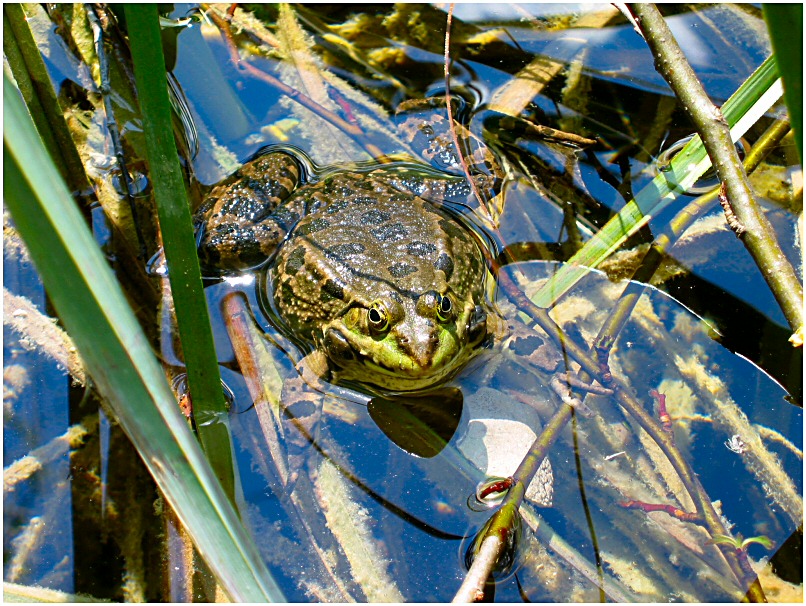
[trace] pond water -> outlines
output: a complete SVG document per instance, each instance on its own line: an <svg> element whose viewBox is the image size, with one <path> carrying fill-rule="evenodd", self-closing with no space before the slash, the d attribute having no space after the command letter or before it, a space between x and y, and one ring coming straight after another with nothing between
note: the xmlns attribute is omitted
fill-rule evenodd
<svg viewBox="0 0 806 606"><path fill-rule="evenodd" d="M316 414L278 424L286 439L278 452L271 435L279 429L269 402L253 397L256 383L278 392L304 354L280 330L266 303L265 267L231 280L209 275L204 282L223 380L234 396L230 412L239 512L288 601L450 601L467 573L467 549L492 512L475 499L477 486L489 476L509 476L562 403L549 385L553 375L577 367L566 358L551 372L529 359L534 341L488 343L466 368L425 397L378 395L350 384L328 389ZM617 11L608 5L458 5L453 15L450 92L464 126L504 164L506 201L496 231L468 197L446 202L495 251L503 272L530 296L601 226L652 179L654 158L694 130L656 70L645 43ZM249 7L254 13L237 10L226 36L216 7L202 17L197 5L176 5L165 17L181 24L163 40L173 61L174 90L195 200L265 147L297 155L307 184L342 170L370 171L368 149L424 174L462 179L448 145L428 164L402 128L407 118L445 120L445 105L395 113L405 100L444 96L445 9L424 5ZM718 203L671 252L649 286L631 283L641 297L611 348L609 367L653 419L662 420L654 389L665 395L675 445L734 536L768 538L746 546L770 601L798 595L802 554L783 545L802 525L802 353L786 346L789 328L758 268L722 220ZM691 496L646 430L608 395L588 395L583 408L560 432L522 507L523 528L510 565L485 592L495 601L735 601L746 593L702 528L646 506L658 504L694 512ZM115 599L213 599L203 581L185 572L175 521L152 514L162 503L123 436L102 417L70 460L65 446L35 475L4 491L4 580ZM4 457L7 465L57 438L99 407L24 339L5 327ZM721 5L667 15L670 26L713 100L723 103L770 53L761 13L753 6ZM636 264L626 252L603 273L591 271L551 311L569 339L588 348L629 282L620 281ZM45 15L38 14L40 42L54 85L75 116L86 110L90 145L105 151L101 117L89 110L81 68ZM790 143L775 148L755 181L790 260L799 260L789 195L797 167ZM141 126L121 90L115 105L131 171L142 186L141 216L153 217L143 163L134 153ZM4 286L46 309L35 272L6 245ZM154 306L150 323L163 362L176 374L182 367L168 315ZM287 98L266 75L304 92L347 124L341 126ZM629 241L633 248L652 240L693 196L683 196ZM489 309L511 324L526 318L488 279ZM249 377L237 343L262 333L251 353L268 364ZM529 125L547 126L596 141L586 145L540 136ZM123 255L96 211L96 233L113 261ZM116 516L130 515L141 524L134 544ZM777 107L745 137L751 145L782 108ZM252 333L237 332L234 310L248 318ZM150 254L159 251L148 219L144 230ZM231 62L234 47L251 67L238 69ZM158 293L161 278L151 275L148 286Z"/></svg>

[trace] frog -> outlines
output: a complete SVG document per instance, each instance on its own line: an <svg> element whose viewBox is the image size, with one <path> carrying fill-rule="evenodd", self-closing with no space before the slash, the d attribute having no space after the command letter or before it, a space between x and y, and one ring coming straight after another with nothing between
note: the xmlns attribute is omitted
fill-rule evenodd
<svg viewBox="0 0 806 606"><path fill-rule="evenodd" d="M537 335L520 322L506 322L488 301L486 284L489 274L479 234L447 206L433 202L430 196L445 197L452 185L470 195L469 186L448 179L411 177L394 167L336 170L315 181L301 183L303 168L296 157L282 150L257 155L211 192L198 212L200 222L199 253L203 266L222 272L265 271L265 297L280 330L307 353L296 366L297 373L284 381L281 396L286 416L309 444L322 406L321 395L342 384L357 385L361 391L385 396L424 393L449 381L482 351L496 343L526 343L532 350L527 363L553 375L549 386L568 404L585 413L586 408L570 391L570 385L599 393L607 393L556 371L565 358L545 335ZM292 487L302 464L297 460L288 476L281 478L284 485Z"/></svg>
<svg viewBox="0 0 806 606"><path fill-rule="evenodd" d="M298 159L287 152L275 151L259 155L242 166L234 176L212 191L199 211L202 224L199 252L203 265L225 271L247 271L267 262L266 297L282 332L309 352L301 364L328 381L357 383L384 394L421 392L450 379L470 361L492 333L488 324L491 314L485 298L486 270L477 235L446 208L419 195L441 188L425 179L408 177L396 167L336 171L315 182L301 184L302 167Z"/></svg>

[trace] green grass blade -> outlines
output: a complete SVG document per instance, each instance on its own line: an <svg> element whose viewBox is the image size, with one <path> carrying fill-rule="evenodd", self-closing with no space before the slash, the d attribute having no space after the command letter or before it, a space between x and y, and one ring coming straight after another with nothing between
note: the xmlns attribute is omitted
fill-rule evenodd
<svg viewBox="0 0 806 606"><path fill-rule="evenodd" d="M74 191L85 191L89 186L82 162L71 137L41 54L33 37L21 4L3 4L3 47L8 64L29 109L37 129L59 170Z"/></svg>
<svg viewBox="0 0 806 606"><path fill-rule="evenodd" d="M147 151L150 177L153 185L180 338L188 376L188 382L198 434L207 457L230 498L234 498L234 478L228 420L198 261L189 203L173 134L165 64L162 49L157 8L155 4L126 4L125 10Z"/></svg>
<svg viewBox="0 0 806 606"><path fill-rule="evenodd" d="M767 24L776 61L784 82L784 94L795 136L801 161L803 157L803 5L799 3L762 4L764 17Z"/></svg>
<svg viewBox="0 0 806 606"><path fill-rule="evenodd" d="M48 155L17 90L4 75L4 197L62 322L72 337L89 372L102 395L106 398L169 502L194 540L196 547L231 598L240 601L283 601L283 595L266 569L255 546L221 488L178 409L177 403L147 340L103 256Z"/></svg>
<svg viewBox="0 0 806 606"><path fill-rule="evenodd" d="M692 186L711 166L711 162L697 134L674 158L668 170L662 172L644 188L550 279L543 285L534 298L535 305L547 308L576 284L579 280L621 246L624 241L642 227L652 218ZM770 57L750 76L722 107L723 114L731 128L732 139L736 142L783 94L774 59Z"/></svg>

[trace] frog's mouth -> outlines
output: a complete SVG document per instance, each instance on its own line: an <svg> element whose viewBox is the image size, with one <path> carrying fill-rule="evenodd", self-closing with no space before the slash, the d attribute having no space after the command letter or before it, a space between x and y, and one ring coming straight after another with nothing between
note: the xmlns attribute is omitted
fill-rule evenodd
<svg viewBox="0 0 806 606"><path fill-rule="evenodd" d="M392 338L377 340L345 331L339 327L330 326L323 336L322 345L328 357L338 369L338 378L363 383L370 383L383 389L398 392L408 392L428 389L448 380L466 364L478 352L481 339L476 333L484 332L483 324L480 331L470 331L472 339L467 338L467 331L461 340L456 334L445 332L429 355L418 360L403 348Z"/></svg>
<svg viewBox="0 0 806 606"><path fill-rule="evenodd" d="M390 369L380 365L368 359L363 359L363 369L357 368L353 371L355 375L348 378L370 382L380 387L395 391L415 391L428 389L445 381L455 374L471 356L469 355L460 360L458 356L449 364L437 369L427 369L422 376L409 376L401 375L399 371Z"/></svg>

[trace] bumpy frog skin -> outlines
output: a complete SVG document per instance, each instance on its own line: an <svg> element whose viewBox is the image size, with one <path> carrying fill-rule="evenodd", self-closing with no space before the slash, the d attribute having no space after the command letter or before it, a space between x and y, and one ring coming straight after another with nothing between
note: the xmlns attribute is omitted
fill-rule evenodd
<svg viewBox="0 0 806 606"><path fill-rule="evenodd" d="M370 385L385 392L424 390L447 379L464 366L487 335L484 281L486 271L478 245L467 228L445 211L415 194L398 189L400 178L388 170L334 173L317 183L297 188L300 167L288 153L271 153L247 163L229 181L213 191L201 211L204 228L199 251L206 266L233 270L253 266L274 255L269 265L268 297L286 335L326 355L334 377Z"/></svg>

